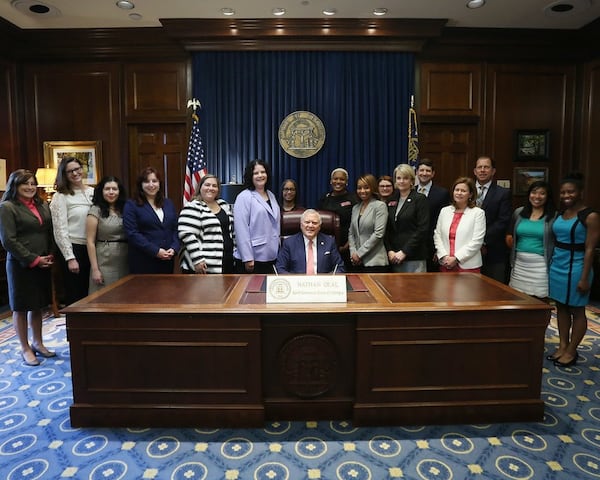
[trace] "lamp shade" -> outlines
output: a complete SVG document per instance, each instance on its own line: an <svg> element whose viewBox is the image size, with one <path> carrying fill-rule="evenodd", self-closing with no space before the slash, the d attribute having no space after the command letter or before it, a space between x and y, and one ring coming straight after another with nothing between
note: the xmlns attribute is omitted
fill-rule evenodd
<svg viewBox="0 0 600 480"><path fill-rule="evenodd" d="M38 168L35 175L38 182L39 187L50 188L54 186L57 174L57 169L53 168Z"/></svg>

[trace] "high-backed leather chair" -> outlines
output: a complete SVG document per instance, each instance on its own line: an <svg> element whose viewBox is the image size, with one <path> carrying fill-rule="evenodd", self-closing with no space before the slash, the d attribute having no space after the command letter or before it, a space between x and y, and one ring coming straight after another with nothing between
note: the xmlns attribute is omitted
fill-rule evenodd
<svg viewBox="0 0 600 480"><path fill-rule="evenodd" d="M281 229L281 240L301 231L300 226L301 217L304 210L294 210L292 211L286 211L282 212ZM320 232L330 235L334 237L337 245L340 246L340 222L338 214L333 212L322 210L317 210L321 217L322 221Z"/></svg>

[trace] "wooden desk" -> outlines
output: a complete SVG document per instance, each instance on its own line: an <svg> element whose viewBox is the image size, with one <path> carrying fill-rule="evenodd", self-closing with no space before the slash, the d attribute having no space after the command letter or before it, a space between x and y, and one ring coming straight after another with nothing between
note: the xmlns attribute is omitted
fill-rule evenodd
<svg viewBox="0 0 600 480"><path fill-rule="evenodd" d="M350 285L347 304L266 305L262 276L175 275L130 276L64 309L70 345L74 404L70 407L72 426L262 426L267 419L352 419L356 425L470 423L542 420L544 406L540 396L544 335L550 315L549 306L478 274L379 274L347 276Z"/></svg>

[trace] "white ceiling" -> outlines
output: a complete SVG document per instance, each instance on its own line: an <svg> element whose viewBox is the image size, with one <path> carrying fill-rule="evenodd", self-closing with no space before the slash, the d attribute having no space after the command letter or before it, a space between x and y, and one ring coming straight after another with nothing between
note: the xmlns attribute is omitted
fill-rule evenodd
<svg viewBox="0 0 600 480"><path fill-rule="evenodd" d="M325 18L321 10L334 7L337 11L336 18L376 18L372 12L375 7L388 8L388 14L382 18L425 18L448 19L448 26L455 27L570 29L578 29L600 17L600 0L487 0L483 7L476 9L465 8L467 0L131 0L136 7L130 11L117 8L115 0L0 0L0 16L21 28L91 28L114 27L141 27L160 26L159 18L274 18L271 12L274 7L284 7L287 13L282 18ZM557 4L565 4L573 7L569 12L557 14L551 12L548 8ZM33 13L30 9L40 5L50 7L47 13ZM224 17L221 12L222 7L231 7L236 13L231 17ZM139 19L129 18L134 13Z"/></svg>

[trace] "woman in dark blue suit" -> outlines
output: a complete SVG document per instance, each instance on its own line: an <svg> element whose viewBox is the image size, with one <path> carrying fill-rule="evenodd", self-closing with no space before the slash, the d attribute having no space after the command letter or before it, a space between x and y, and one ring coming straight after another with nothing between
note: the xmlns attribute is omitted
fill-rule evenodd
<svg viewBox="0 0 600 480"><path fill-rule="evenodd" d="M173 203L163 195L163 186L157 170L152 167L147 167L139 175L136 182L136 197L126 202L123 214L123 222L129 244L129 272L136 274L144 274L173 273L175 256L179 248L179 242L177 230L178 216Z"/></svg>

